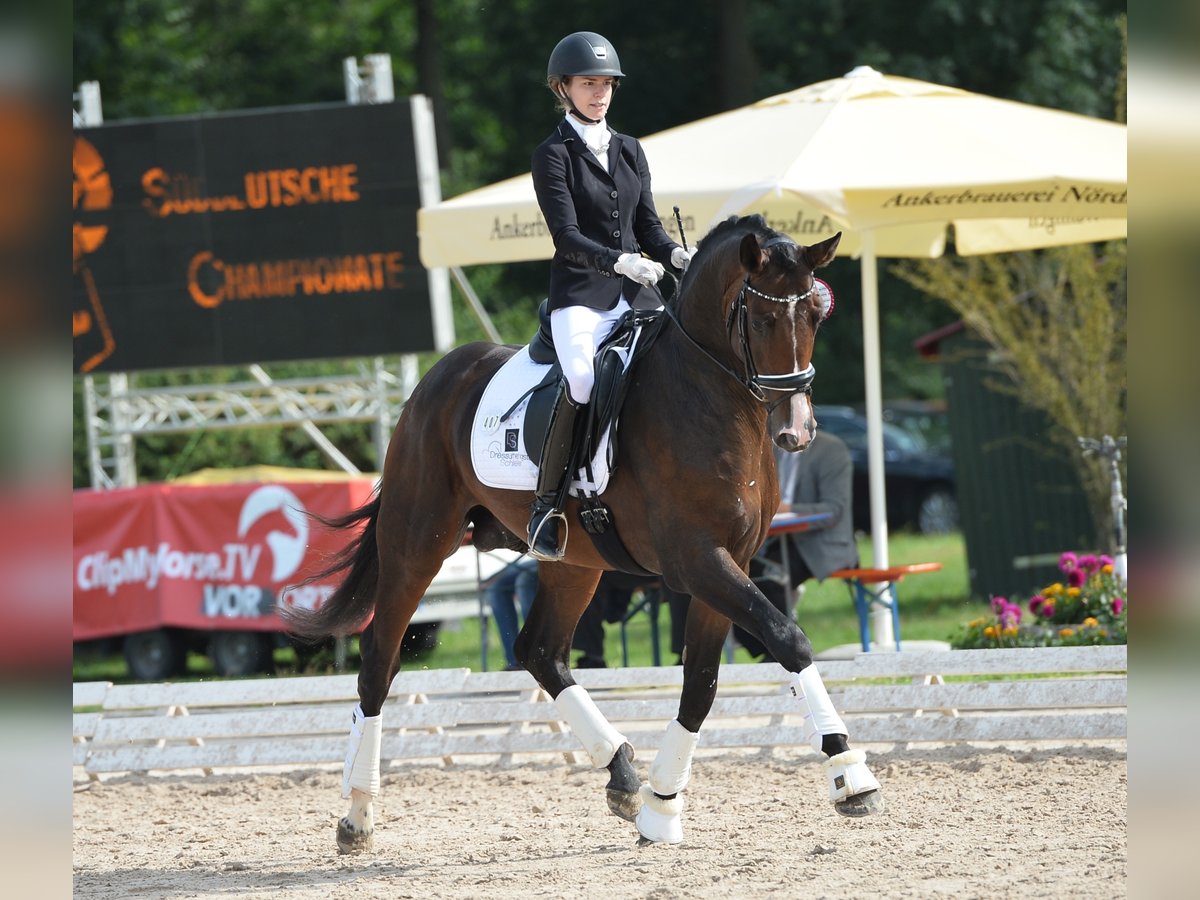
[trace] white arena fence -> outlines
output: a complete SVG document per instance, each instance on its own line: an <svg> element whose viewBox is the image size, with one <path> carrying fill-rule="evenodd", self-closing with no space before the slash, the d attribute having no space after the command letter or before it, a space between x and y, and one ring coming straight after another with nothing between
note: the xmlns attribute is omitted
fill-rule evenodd
<svg viewBox="0 0 1200 900"><path fill-rule="evenodd" d="M819 662L819 668L855 743L885 743L1115 739L1126 737L1127 654L1125 645L1088 647L859 654L854 660ZM94 778L102 773L273 765L320 765L340 762L344 755L351 710L357 699L355 674L216 682L121 685L99 682L74 684L73 762ZM576 739L561 721L547 694L524 672L475 673L466 668L403 672L396 676L383 715L382 760L440 759L449 766L462 757L497 754L504 765L516 754L563 754L568 763L585 760ZM787 690L789 676L778 664L724 664L714 706L700 734L700 748L761 748L805 744L797 703ZM607 717L626 734L639 752L657 749L667 723L676 716L682 673L680 666L581 670L574 673Z"/></svg>

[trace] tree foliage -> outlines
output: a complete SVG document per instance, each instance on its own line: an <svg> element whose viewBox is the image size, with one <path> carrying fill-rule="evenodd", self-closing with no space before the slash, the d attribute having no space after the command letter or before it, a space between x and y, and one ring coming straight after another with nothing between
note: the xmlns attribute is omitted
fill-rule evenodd
<svg viewBox="0 0 1200 900"><path fill-rule="evenodd" d="M275 0L114 0L77 5L74 23L74 78L101 82L107 121L342 100L342 58L377 52L391 53L397 96L426 92L434 102L444 195L449 196L527 171L533 147L550 131L557 114L544 84L546 59L557 40L573 30L599 30L617 45L626 74L609 119L622 132L642 136L870 64L886 73L937 81L980 92L1112 119L1121 63L1121 18L1125 5L1117 0L930 0L901 4L885 0L831 0L818 6L798 0L758 4L737 0L663 0L654 4L617 0L601 5L571 6L549 0L519 0L483 5L465 0L313 0L300 4ZM921 303L912 287L885 273L881 283L885 392L889 397L938 395L938 375L918 360L911 340L951 319L949 308ZM822 402L858 402L863 397L857 266L839 259L828 273L838 293L839 313L823 332L817 359ZM507 340L523 340L532 330L536 306L545 293L549 275L545 262L473 268L470 278ZM460 342L482 336L459 305L456 314ZM139 468L150 478L163 474L157 455L139 452ZM283 445L256 449L273 454L296 452ZM188 449L167 444L162 455Z"/></svg>
<svg viewBox="0 0 1200 900"><path fill-rule="evenodd" d="M1050 436L1080 463L1083 484L1101 534L1111 534L1110 483L1105 461L1081 458L1076 438L1126 434L1127 331L1126 243L1120 240L1103 246L1075 245L1046 251L905 262L893 271L923 293L946 303L960 315L965 325L995 349L994 364L1007 380L996 379L993 389L1014 391L1025 405L1044 412L1051 424Z"/></svg>

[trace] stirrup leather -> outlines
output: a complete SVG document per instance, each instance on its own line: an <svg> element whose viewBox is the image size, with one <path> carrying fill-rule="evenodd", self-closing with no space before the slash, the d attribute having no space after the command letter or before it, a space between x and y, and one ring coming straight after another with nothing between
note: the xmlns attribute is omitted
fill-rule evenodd
<svg viewBox="0 0 1200 900"><path fill-rule="evenodd" d="M552 562L560 560L565 553L567 518L562 510L570 480L578 413L587 404L577 404L571 399L566 381L560 380L543 445L535 493L536 497L528 530L528 542L531 555L538 560ZM563 532L559 535L558 520L563 523Z"/></svg>

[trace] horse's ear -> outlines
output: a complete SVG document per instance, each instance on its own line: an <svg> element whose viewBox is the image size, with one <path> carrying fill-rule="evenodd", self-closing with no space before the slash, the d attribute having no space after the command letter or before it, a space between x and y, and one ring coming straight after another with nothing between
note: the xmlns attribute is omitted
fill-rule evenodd
<svg viewBox="0 0 1200 900"><path fill-rule="evenodd" d="M767 253L762 249L755 234L751 233L744 236L740 245L740 260L743 268L750 274L758 274L768 261Z"/></svg>
<svg viewBox="0 0 1200 900"><path fill-rule="evenodd" d="M833 261L843 233L839 232L832 237L824 241L810 246L806 246L803 250L803 258L812 271L826 266Z"/></svg>

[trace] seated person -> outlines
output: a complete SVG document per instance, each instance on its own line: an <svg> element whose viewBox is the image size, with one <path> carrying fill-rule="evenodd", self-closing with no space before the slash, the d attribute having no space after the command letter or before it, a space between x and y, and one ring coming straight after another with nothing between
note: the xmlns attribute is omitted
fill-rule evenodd
<svg viewBox="0 0 1200 900"><path fill-rule="evenodd" d="M668 607L670 616L670 643L671 651L675 658L673 665L682 665L682 657L684 644L686 620L691 599L689 594L674 591L664 583L661 588L661 602Z"/></svg>
<svg viewBox="0 0 1200 900"><path fill-rule="evenodd" d="M781 498L780 511L803 515L829 512L830 518L814 523L808 530L785 535L770 546L766 557L780 563L780 546L786 547L791 583L788 587L775 578L764 577L765 567L758 558L752 561L750 573L756 584L777 609L791 615L791 604L787 603L788 590L793 591L808 578L822 580L836 570L858 566L858 551L852 524L852 462L846 443L831 433L818 431L809 447L797 453L775 450ZM763 656L765 662L773 659L757 639L735 626L734 635L752 656Z"/></svg>
<svg viewBox="0 0 1200 900"><path fill-rule="evenodd" d="M526 555L509 564L492 578L487 585L486 600L496 624L505 658L507 670L514 671L522 668L516 660L513 647L523 621L527 618L538 588L538 561ZM520 607L518 616L518 602Z"/></svg>
<svg viewBox="0 0 1200 900"><path fill-rule="evenodd" d="M658 576L641 576L606 570L602 575L592 600L578 622L571 646L582 653L573 668L606 668L604 645L605 638L604 623L620 622L628 610L634 590L658 581Z"/></svg>

